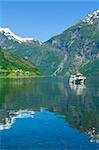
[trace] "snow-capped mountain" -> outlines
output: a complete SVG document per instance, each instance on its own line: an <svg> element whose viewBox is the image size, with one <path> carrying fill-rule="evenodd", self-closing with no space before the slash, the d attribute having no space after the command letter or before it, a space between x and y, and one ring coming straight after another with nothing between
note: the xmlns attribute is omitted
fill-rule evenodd
<svg viewBox="0 0 99 150"><path fill-rule="evenodd" d="M82 21L83 22L89 24L87 25L92 25L95 21L95 20L99 19L99 10L94 11L92 14L88 14Z"/></svg>
<svg viewBox="0 0 99 150"><path fill-rule="evenodd" d="M16 35L8 28L4 28L0 27L0 34L1 32L4 36L8 37L9 40L13 40L16 41L20 43L31 43L29 44L34 43L36 43L34 42L41 44L43 44L37 40L36 40L32 38L23 38Z"/></svg>

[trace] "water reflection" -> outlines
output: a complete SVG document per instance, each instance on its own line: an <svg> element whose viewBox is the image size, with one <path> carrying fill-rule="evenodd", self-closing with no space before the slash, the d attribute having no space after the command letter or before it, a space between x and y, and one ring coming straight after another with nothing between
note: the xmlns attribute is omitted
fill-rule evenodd
<svg viewBox="0 0 99 150"><path fill-rule="evenodd" d="M34 118L35 111L34 113L34 111L26 110L20 110L15 112L13 111L5 112L7 113L5 117L5 119L4 117L0 123L0 130L10 129L14 123L15 123L16 119L21 118Z"/></svg>
<svg viewBox="0 0 99 150"><path fill-rule="evenodd" d="M99 143L99 133L96 132L95 128L90 128L88 132L88 133L90 136L90 142L94 142Z"/></svg>
<svg viewBox="0 0 99 150"><path fill-rule="evenodd" d="M0 79L0 129L6 129L10 128L18 117L34 117L34 112L38 111L42 112L44 108L47 108L49 111L54 112L57 114L63 115L67 123L68 122L69 123L71 127L79 129L81 133L89 133L89 128L93 129L94 126L95 130L95 135L88 134L90 135L90 141L93 142L98 142L99 132L99 95L97 91L99 91L99 87L94 85L98 84L97 83L97 82L90 86L86 85L87 86L77 85L70 85L69 87L67 80L65 79L61 79L47 78L41 79L37 78L39 79L22 79L6 80Z"/></svg>
<svg viewBox="0 0 99 150"><path fill-rule="evenodd" d="M74 84L70 83L69 85L72 90L77 94L75 95L83 95L86 91L86 85L84 84Z"/></svg>

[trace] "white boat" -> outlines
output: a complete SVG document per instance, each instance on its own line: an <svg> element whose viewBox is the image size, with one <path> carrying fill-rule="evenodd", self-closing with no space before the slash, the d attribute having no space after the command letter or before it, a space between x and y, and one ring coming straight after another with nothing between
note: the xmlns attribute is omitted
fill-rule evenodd
<svg viewBox="0 0 99 150"><path fill-rule="evenodd" d="M79 73L78 73L74 75L72 75L70 76L69 83L78 84L85 84L86 78L83 74Z"/></svg>

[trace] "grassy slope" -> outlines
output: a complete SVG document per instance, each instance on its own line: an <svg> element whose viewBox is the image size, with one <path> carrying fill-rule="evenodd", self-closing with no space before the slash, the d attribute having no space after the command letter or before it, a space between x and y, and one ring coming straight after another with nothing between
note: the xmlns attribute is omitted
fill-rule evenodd
<svg viewBox="0 0 99 150"><path fill-rule="evenodd" d="M28 75L26 76L37 76L41 75L41 73L36 67L36 66L31 63L31 62L24 59L15 55L14 55L11 53L0 49L0 67L1 77L3 74L2 75L2 70L4 70L10 72L5 75L8 76L9 76L9 74L13 74L12 76L16 76L15 72L14 74L12 73L13 71L14 70L18 70L20 69L24 72L20 75L22 76L25 76L28 71Z"/></svg>

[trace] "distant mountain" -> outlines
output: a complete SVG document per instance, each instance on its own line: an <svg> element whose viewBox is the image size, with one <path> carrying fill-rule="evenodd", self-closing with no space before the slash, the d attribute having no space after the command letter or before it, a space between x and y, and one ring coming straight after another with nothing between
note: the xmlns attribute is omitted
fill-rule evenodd
<svg viewBox="0 0 99 150"><path fill-rule="evenodd" d="M10 40L11 40L15 41L19 43L32 44L36 43L41 44L42 44L42 43L32 38L23 38L16 35L8 28L1 28L0 26L0 33L4 36L8 38ZM3 42L3 41L2 40L2 42Z"/></svg>
<svg viewBox="0 0 99 150"><path fill-rule="evenodd" d="M1 28L0 31L0 46L4 49L22 57L28 60L31 60L34 65L35 63L37 67L41 69L44 73L44 74L48 75L52 75L54 71L55 71L58 66L58 65L60 62L64 57L63 52L62 54L59 50L52 47L46 45L36 40L33 40L29 38L24 39L19 37L18 37L8 29L6 28Z"/></svg>
<svg viewBox="0 0 99 150"><path fill-rule="evenodd" d="M20 77L39 76L41 75L41 73L36 67L36 66L31 63L31 62L24 59L18 56L16 56L11 53L1 49L0 47L0 77Z"/></svg>
<svg viewBox="0 0 99 150"><path fill-rule="evenodd" d="M92 70L93 74L95 74L99 73L99 70L92 67L93 65L94 67L99 68L98 66L99 62L99 9L91 14L88 14L85 18L75 25L66 30L62 33L53 37L47 41L43 43L38 42L40 41L30 40L23 40L13 35L14 34L8 31L10 30L5 31L5 29L0 29L0 44L3 49L10 51L20 56L24 57L24 58L32 61L32 63L36 64L45 74L46 75L65 75L79 71L83 72L83 73L87 74Z"/></svg>

